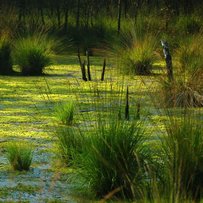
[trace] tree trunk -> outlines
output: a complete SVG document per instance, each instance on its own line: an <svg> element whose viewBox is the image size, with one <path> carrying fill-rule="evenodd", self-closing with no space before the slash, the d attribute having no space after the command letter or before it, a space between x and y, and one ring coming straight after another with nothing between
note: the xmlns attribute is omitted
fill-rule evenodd
<svg viewBox="0 0 203 203"><path fill-rule="evenodd" d="M58 26L59 28L61 25L61 16L60 9L60 5L58 5L56 9L57 16Z"/></svg>
<svg viewBox="0 0 203 203"><path fill-rule="evenodd" d="M77 0L77 9L76 20L76 24L77 30L79 28L80 14L80 0Z"/></svg>
<svg viewBox="0 0 203 203"><path fill-rule="evenodd" d="M42 24L45 25L44 14L43 8L39 8L40 12L41 20Z"/></svg>
<svg viewBox="0 0 203 203"><path fill-rule="evenodd" d="M125 112L125 119L128 120L130 119L129 112L129 90L127 85L126 99Z"/></svg>
<svg viewBox="0 0 203 203"><path fill-rule="evenodd" d="M68 28L68 21L69 13L69 9L67 8L65 9L64 22L64 31L67 32Z"/></svg>
<svg viewBox="0 0 203 203"><path fill-rule="evenodd" d="M121 13L122 9L121 0L118 0L118 18L117 25L117 29L118 35L120 33L121 23Z"/></svg>

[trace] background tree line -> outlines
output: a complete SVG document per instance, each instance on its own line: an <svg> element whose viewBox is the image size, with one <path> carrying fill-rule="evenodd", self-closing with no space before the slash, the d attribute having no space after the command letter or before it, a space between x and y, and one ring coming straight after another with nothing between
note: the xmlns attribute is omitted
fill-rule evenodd
<svg viewBox="0 0 203 203"><path fill-rule="evenodd" d="M159 10L163 8L166 8L171 11L178 15L181 13L185 14L189 14L193 12L198 8L201 8L202 2L201 0L138 0L56 0L0 0L0 7L2 11L5 7L11 6L16 8L18 12L18 21L24 21L27 16L33 16L36 20L40 20L42 24L46 24L45 19L46 17L55 18L55 22L59 28L62 25L67 32L69 22L69 18L71 18L71 22L74 22L75 26L78 27L81 25L89 26L93 25L98 16L106 16L114 18L117 17L119 22L123 17L134 17L141 9L146 8L149 10Z"/></svg>

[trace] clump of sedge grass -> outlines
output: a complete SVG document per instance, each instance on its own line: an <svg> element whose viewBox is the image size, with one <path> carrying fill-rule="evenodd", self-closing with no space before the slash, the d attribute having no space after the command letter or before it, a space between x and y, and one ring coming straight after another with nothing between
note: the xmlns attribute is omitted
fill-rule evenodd
<svg viewBox="0 0 203 203"><path fill-rule="evenodd" d="M144 133L139 123L130 123L122 121L111 121L108 123L99 121L98 126L92 131L91 135L88 136L86 144L83 148L82 152L77 160L78 168L76 172L77 179L79 179L86 184L81 186L88 189L98 197L102 198L106 196L115 196L125 198L141 198L144 184L147 178L147 172L146 168L151 164L151 154L149 148L146 146Z"/></svg>
<svg viewBox="0 0 203 203"><path fill-rule="evenodd" d="M39 41L35 41L32 39L28 39L22 39L21 42L20 40L16 46L16 51L15 58L17 63L20 67L21 71L23 75L42 75L44 67L50 64L50 59L46 49L44 49L46 48L41 46L41 42Z"/></svg>
<svg viewBox="0 0 203 203"><path fill-rule="evenodd" d="M50 56L57 42L48 38L45 34L41 34L39 35L30 36L23 38L23 37L18 40L15 44L15 58L16 62L19 66L23 75L42 75L44 72L44 68L49 65L51 60Z"/></svg>
<svg viewBox="0 0 203 203"><path fill-rule="evenodd" d="M75 110L75 105L73 101L70 101L66 103L57 104L55 108L55 116L57 120L63 124L67 125L71 125L73 122Z"/></svg>
<svg viewBox="0 0 203 203"><path fill-rule="evenodd" d="M152 68L154 63L157 59L157 56L155 52L157 42L156 37L152 34L145 34L144 36L140 37L137 36L137 33L133 32L132 32L128 35L123 36L128 39L124 39L124 49L122 49L120 55L119 53L119 57L121 57L121 71L127 74L148 75L152 73Z"/></svg>
<svg viewBox="0 0 203 203"><path fill-rule="evenodd" d="M4 75L8 75L13 73L12 66L11 48L11 45L7 39L3 38L1 38L0 41L0 74Z"/></svg>
<svg viewBox="0 0 203 203"><path fill-rule="evenodd" d="M173 196L173 200L176 198L191 198L194 200L198 200L202 197L201 192L203 188L203 129L201 124L199 120L197 120L201 118L194 118L190 115L185 115L179 119L172 117L169 122L166 123L167 136L162 137L163 150L165 158L163 159L166 168L168 180L165 182L170 186Z"/></svg>
<svg viewBox="0 0 203 203"><path fill-rule="evenodd" d="M33 152L32 148L29 144L23 143L11 143L6 146L7 159L9 160L9 161L14 170L23 171L23 170L28 171L32 162Z"/></svg>
<svg viewBox="0 0 203 203"><path fill-rule="evenodd" d="M84 139L80 132L76 129L70 127L62 126L64 127L60 127L58 131L56 132L58 140L59 154L60 157L63 162L64 163L68 166L72 165L73 162L76 155L81 152L83 144L84 144Z"/></svg>

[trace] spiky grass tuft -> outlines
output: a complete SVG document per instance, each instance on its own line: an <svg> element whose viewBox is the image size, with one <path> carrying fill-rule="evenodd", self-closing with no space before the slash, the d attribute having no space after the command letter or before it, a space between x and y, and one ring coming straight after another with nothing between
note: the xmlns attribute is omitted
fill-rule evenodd
<svg viewBox="0 0 203 203"><path fill-rule="evenodd" d="M44 68L49 65L51 61L51 57L49 56L54 53L55 49L59 43L60 42L49 37L48 36L48 35L44 33L40 33L40 34L33 35L25 37L20 37L15 44L15 59L21 70L23 75L42 75L44 72Z"/></svg>
<svg viewBox="0 0 203 203"><path fill-rule="evenodd" d="M155 61L157 60L158 56L155 51L156 51L157 41L157 34L151 33L147 33L147 30L144 34L143 32L140 25L139 21L134 25L132 25L132 29L128 32L127 33L123 33L122 40L122 47L119 54L119 58L121 59L121 63L120 67L121 71L128 74L147 75L151 74L152 68Z"/></svg>
<svg viewBox="0 0 203 203"><path fill-rule="evenodd" d="M203 171L202 167L203 147L203 131L202 126L198 120L196 120L200 118L194 118L190 115L186 115L181 117L180 119L172 117L170 117L169 121L166 125L167 135L163 137L163 150L165 157L163 160L165 161L165 165L168 175L168 183L172 189L173 199L178 198L191 198L196 200L200 199L201 192L203 188Z"/></svg>
<svg viewBox="0 0 203 203"><path fill-rule="evenodd" d="M24 171L23 170L27 171L31 168L30 167L32 160L33 154L31 145L30 145L26 143L11 143L6 146L7 158L9 161L14 170Z"/></svg>
<svg viewBox="0 0 203 203"><path fill-rule="evenodd" d="M63 126L58 129L56 133L58 139L59 155L59 156L64 164L68 166L72 165L77 154L81 153L83 145L85 144L84 141L85 140L84 138L78 129L76 129L69 127Z"/></svg>
<svg viewBox="0 0 203 203"><path fill-rule="evenodd" d="M73 122L75 110L75 105L73 101L70 101L70 102L59 104L56 105L55 110L55 116L57 120L63 124L67 125L71 125Z"/></svg>
<svg viewBox="0 0 203 203"><path fill-rule="evenodd" d="M108 123L99 121L98 125L88 137L88 140L83 148L83 152L79 155L78 164L78 168L76 172L81 180L84 181L85 186L98 197L103 197L113 192L113 196L129 198L140 198L142 195L144 184L147 178L147 168L149 168L152 160L150 151L145 142L144 132L139 123L130 123L122 121L111 121Z"/></svg>

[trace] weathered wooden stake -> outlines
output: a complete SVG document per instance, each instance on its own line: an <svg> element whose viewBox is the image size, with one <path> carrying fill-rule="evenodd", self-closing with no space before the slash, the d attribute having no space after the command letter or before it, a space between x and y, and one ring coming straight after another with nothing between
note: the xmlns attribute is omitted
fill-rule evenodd
<svg viewBox="0 0 203 203"><path fill-rule="evenodd" d="M167 73L167 74L169 81L172 81L174 79L173 74L172 59L169 49L169 46L167 42L162 40L161 39L161 44L163 48L163 51L166 63Z"/></svg>
<svg viewBox="0 0 203 203"><path fill-rule="evenodd" d="M102 72L101 77L101 81L104 81L104 78L106 66L106 59L104 59Z"/></svg>
<svg viewBox="0 0 203 203"><path fill-rule="evenodd" d="M82 63L80 55L80 51L78 47L77 52L77 54L80 66L81 67L82 67Z"/></svg>
<svg viewBox="0 0 203 203"><path fill-rule="evenodd" d="M77 51L77 52L79 63L81 68L82 78L84 81L87 81L86 74L85 65L85 61L82 63L80 55L79 47Z"/></svg>
<svg viewBox="0 0 203 203"><path fill-rule="evenodd" d="M125 112L125 119L128 120L129 120L130 116L129 115L129 90L127 85L126 99Z"/></svg>
<svg viewBox="0 0 203 203"><path fill-rule="evenodd" d="M82 70L81 68L82 74L82 79L85 81L87 81L86 73L85 62L85 60L82 64L82 68L81 66Z"/></svg>
<svg viewBox="0 0 203 203"><path fill-rule="evenodd" d="M88 80L91 81L91 77L90 64L89 53L88 49L86 52L87 60L87 70L88 76Z"/></svg>

